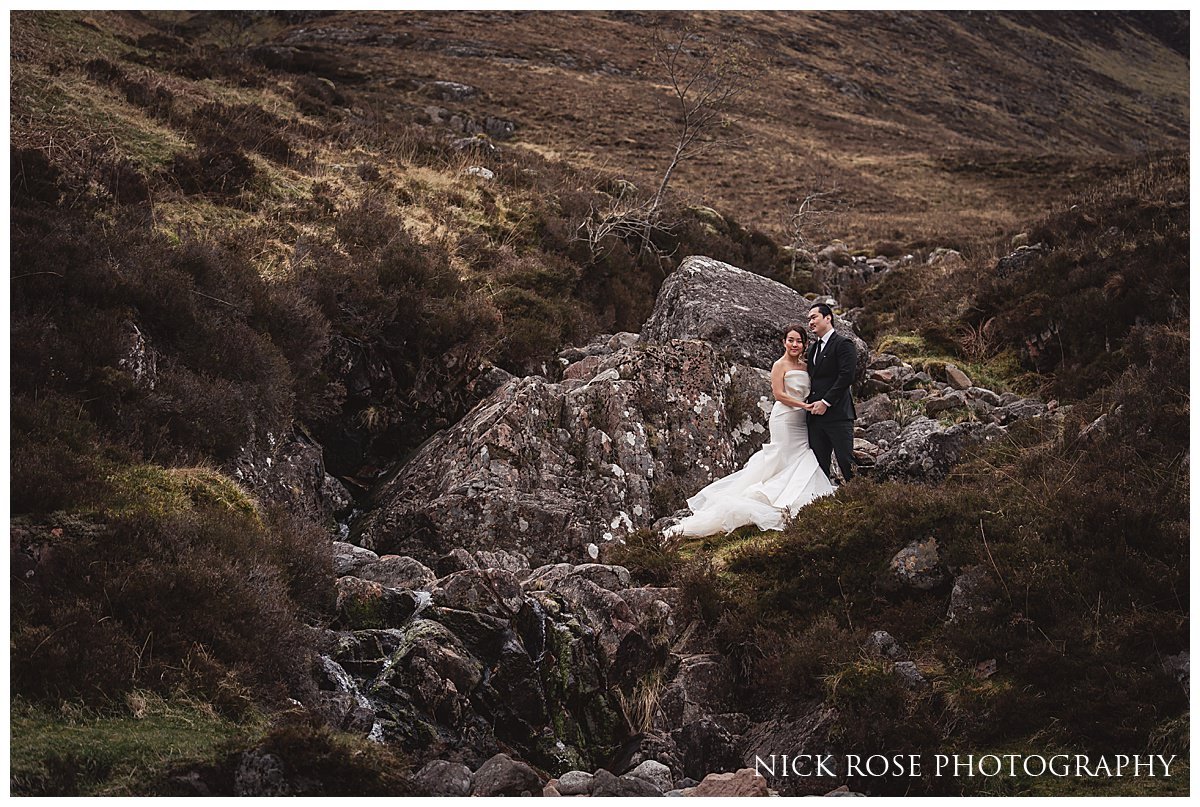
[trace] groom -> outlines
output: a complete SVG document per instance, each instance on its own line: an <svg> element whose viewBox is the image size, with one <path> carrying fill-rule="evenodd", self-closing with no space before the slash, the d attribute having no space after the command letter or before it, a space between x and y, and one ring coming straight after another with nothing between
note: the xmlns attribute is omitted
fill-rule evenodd
<svg viewBox="0 0 1200 807"><path fill-rule="evenodd" d="M808 315L809 324L816 337L806 356L812 385L808 401L811 405L808 421L809 443L827 477L832 478L830 471L831 453L836 457L844 481L852 479L854 407L850 390L856 371L857 353L854 341L837 333L833 326L833 311L827 304L813 304Z"/></svg>

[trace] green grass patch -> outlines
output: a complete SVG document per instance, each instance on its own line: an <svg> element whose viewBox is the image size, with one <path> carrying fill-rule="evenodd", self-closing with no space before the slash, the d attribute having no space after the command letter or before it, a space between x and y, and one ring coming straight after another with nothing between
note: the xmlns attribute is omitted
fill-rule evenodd
<svg viewBox="0 0 1200 807"><path fill-rule="evenodd" d="M876 346L877 352L896 355L918 370L926 372L937 381L945 381L945 366L952 363L968 375L975 385L1001 393L1008 391L1026 394L1032 392L1039 383L1038 375L1023 370L1015 353L1011 350L1002 351L983 362L971 361L938 349L920 335L911 333L891 333L880 338Z"/></svg>
<svg viewBox="0 0 1200 807"><path fill-rule="evenodd" d="M217 715L208 704L189 700L166 700L149 693L134 692L127 698L128 712L112 713L52 709L16 700L11 714L10 785L12 795L130 796L151 794L154 783L170 770L183 765L213 763L232 748L253 743L265 733L266 721L255 713L240 723Z"/></svg>

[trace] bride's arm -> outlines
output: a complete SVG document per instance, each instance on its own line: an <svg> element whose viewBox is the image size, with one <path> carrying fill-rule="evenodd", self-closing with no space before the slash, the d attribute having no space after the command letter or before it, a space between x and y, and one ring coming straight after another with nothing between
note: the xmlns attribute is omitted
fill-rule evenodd
<svg viewBox="0 0 1200 807"><path fill-rule="evenodd" d="M805 402L792 396L788 395L784 381L785 374L785 370L781 364L777 362L772 368L771 375L771 380L772 390L775 400L795 408L800 408L807 409L809 405Z"/></svg>

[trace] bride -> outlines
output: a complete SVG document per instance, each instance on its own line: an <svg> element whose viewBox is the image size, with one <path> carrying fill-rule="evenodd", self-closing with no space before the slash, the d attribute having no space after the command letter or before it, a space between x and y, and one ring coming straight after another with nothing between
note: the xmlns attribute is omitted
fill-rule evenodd
<svg viewBox="0 0 1200 807"><path fill-rule="evenodd" d="M751 457L742 469L711 483L686 502L693 514L663 531L666 537L705 536L734 529L752 523L762 530L781 530L786 519L811 501L834 490L809 446L806 418L810 404L804 402L810 391L810 380L805 359L807 336L804 325L788 325L784 338L784 354L773 364L771 374L772 390L776 400L769 419L770 441Z"/></svg>

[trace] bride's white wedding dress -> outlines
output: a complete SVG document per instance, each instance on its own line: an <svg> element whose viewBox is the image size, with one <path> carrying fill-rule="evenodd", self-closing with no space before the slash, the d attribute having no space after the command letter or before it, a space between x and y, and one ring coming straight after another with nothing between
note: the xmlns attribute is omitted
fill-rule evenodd
<svg viewBox="0 0 1200 807"><path fill-rule="evenodd" d="M806 411L775 401L769 420L770 441L751 457L742 469L711 483L686 502L693 514L663 531L666 536L705 536L728 531L752 523L762 530L782 529L785 519L813 500L834 490L809 446ZM810 392L810 376L801 370L788 370L784 382L788 395L803 401Z"/></svg>

